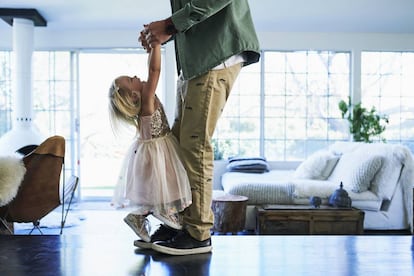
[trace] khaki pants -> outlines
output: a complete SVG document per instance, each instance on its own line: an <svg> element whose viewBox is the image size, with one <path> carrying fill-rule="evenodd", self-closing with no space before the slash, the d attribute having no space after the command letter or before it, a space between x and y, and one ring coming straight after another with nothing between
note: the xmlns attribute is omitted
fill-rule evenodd
<svg viewBox="0 0 414 276"><path fill-rule="evenodd" d="M211 141L218 120L222 112L233 85L241 69L241 63L227 68L219 70L212 70L196 78L186 81L180 78L177 84L177 106L175 118L172 128L172 132L177 138L182 149L182 158L188 174L192 192L192 205L183 212L183 225L193 238L201 241L210 238L210 230L213 225L214 220L214 216L211 209L213 177L213 152Z"/></svg>

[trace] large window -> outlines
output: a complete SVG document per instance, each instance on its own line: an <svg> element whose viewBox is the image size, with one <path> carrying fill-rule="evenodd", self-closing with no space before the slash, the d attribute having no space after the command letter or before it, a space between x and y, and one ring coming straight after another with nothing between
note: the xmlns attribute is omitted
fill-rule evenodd
<svg viewBox="0 0 414 276"><path fill-rule="evenodd" d="M265 156L268 160L277 161L300 160L316 150L322 148L335 141L347 139L347 124L341 119L338 107L339 100L347 98L350 92L350 53L346 52L314 51L284 52L272 51L264 51L260 63L243 68L241 73L236 83L215 134L214 141L216 148L216 158L225 158L237 155L250 156Z"/></svg>
<svg viewBox="0 0 414 276"><path fill-rule="evenodd" d="M260 152L261 124L261 88L260 64L258 63L244 67L235 83L217 126L214 136L213 141L216 159L226 158L233 155L258 156Z"/></svg>
<svg viewBox="0 0 414 276"><path fill-rule="evenodd" d="M64 52L46 52L35 52L33 56L33 108L36 126L43 135L49 136L58 134L67 138L71 138L71 97L72 93L71 88L71 53L66 51Z"/></svg>
<svg viewBox="0 0 414 276"><path fill-rule="evenodd" d="M11 71L11 51L0 51L0 136L7 132L11 127L12 98L11 90L11 78L12 80Z"/></svg>
<svg viewBox="0 0 414 276"><path fill-rule="evenodd" d="M124 154L135 133L131 132L120 133L116 136L112 133L108 118L108 89L111 82L118 75L137 75L143 79L147 77L147 55L145 51L127 50L107 50L105 51L84 51L80 52L62 51L34 51L32 62L33 123L44 136L60 135L65 137L66 144L65 168L67 173L74 173L80 177L82 196L107 196L111 194L116 181ZM1 124L0 135L6 133L11 127L12 100L12 51L0 51L0 118ZM163 82L161 79L157 92L158 96L163 100ZM78 152L78 141L80 141L80 148Z"/></svg>
<svg viewBox="0 0 414 276"><path fill-rule="evenodd" d="M362 84L361 102L364 107L371 108L373 105L380 113L388 115L389 119L389 123L386 127L384 135L388 143L401 143L407 145L414 152L414 53L406 52L363 52L361 57L362 61L362 76L361 80Z"/></svg>
<svg viewBox="0 0 414 276"><path fill-rule="evenodd" d="M71 137L70 128L70 105L72 96L71 83L73 80L71 76L71 56L70 52L61 52L47 51L41 52L37 51L33 53L32 66L32 89L34 120L34 124L40 131L45 136L58 134L67 137ZM0 91L1 95L0 104L1 135L8 131L11 127L11 117L13 96L12 95L12 78L11 74L12 68L12 52L8 51L4 51L0 53Z"/></svg>
<svg viewBox="0 0 414 276"><path fill-rule="evenodd" d="M32 73L33 83L32 87L33 91L33 105L34 123L44 137L59 135L65 137L65 166L66 178L72 174L78 175L76 148L77 143L76 138L77 136L74 127L77 108L75 104L76 94L74 89L76 83L76 79L74 75L73 60L73 53L66 51L37 51L33 53L33 71Z"/></svg>
<svg viewBox="0 0 414 276"><path fill-rule="evenodd" d="M350 139L347 120L341 119L338 102L347 99L351 92L350 52L320 51L263 51L260 62L243 68L233 88L214 135L215 157L225 159L232 156L264 156L270 161L299 161L315 151L337 141ZM124 154L134 135L133 131L115 136L109 124L107 105L107 94L110 83L117 75L136 75L145 79L147 72L147 55L144 51L123 49L116 50L71 52L67 51L35 51L33 57L33 89L34 123L44 135L63 135L67 141L66 169L70 170L72 165L81 167L80 176L83 196L110 195L115 184ZM361 52L361 95L357 95L356 99L361 99L362 106L369 108L373 105L380 112L389 116L389 123L384 134L388 143L402 143L414 150L414 52L370 52ZM11 128L12 96L12 55L10 51L0 51L0 136ZM157 93L163 102L165 80L162 75ZM80 140L79 152L73 150ZM164 103L171 107L174 103Z"/></svg>
<svg viewBox="0 0 414 276"><path fill-rule="evenodd" d="M74 112L72 102L74 96L72 86L74 80L71 72L71 53L67 51L34 51L32 59L32 87L33 111L33 124L40 132L44 137L59 135L64 137L66 141L65 171L68 173L73 173L72 168L73 162L71 162L73 153L72 148L73 139L74 134L71 125ZM11 115L13 110L12 71L12 51L0 51L0 92L1 96L0 101L0 136L11 130L12 125Z"/></svg>

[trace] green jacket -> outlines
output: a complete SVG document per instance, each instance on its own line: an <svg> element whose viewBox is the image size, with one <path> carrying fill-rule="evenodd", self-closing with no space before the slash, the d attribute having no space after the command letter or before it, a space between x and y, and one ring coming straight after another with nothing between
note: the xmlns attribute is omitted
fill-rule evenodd
<svg viewBox="0 0 414 276"><path fill-rule="evenodd" d="M235 54L245 53L247 60L243 66L259 61L260 55L260 49L258 40L252 20L249 6L247 0L171 0L172 14L171 19L178 32L174 37L177 66L178 73L182 70L183 76L187 80L198 76L213 68Z"/></svg>

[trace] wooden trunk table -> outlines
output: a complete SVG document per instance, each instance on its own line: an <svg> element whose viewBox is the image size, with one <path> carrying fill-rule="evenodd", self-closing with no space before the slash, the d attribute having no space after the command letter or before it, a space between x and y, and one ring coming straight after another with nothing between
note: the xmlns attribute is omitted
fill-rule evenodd
<svg viewBox="0 0 414 276"><path fill-rule="evenodd" d="M216 191L218 192L213 192L212 208L214 215L214 224L212 230L213 232L222 233L230 233L234 234L243 230L245 225L246 210L248 198L244 196L234 195L229 194L222 192Z"/></svg>
<svg viewBox="0 0 414 276"><path fill-rule="evenodd" d="M355 208L337 208L326 206L320 206L320 208L315 208L311 206L301 205L266 205L261 207L256 208L256 233L262 235L272 235L276 234L287 235L354 235L363 234L363 228L364 212Z"/></svg>

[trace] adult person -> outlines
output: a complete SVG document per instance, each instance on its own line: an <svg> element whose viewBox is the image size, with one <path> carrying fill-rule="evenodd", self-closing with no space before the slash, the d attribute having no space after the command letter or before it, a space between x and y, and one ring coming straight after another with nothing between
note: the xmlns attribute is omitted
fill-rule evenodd
<svg viewBox="0 0 414 276"><path fill-rule="evenodd" d="M214 216L211 209L213 169L213 151L211 141L218 120L221 114L234 83L242 67L259 61L260 55L260 48L247 0L171 0L172 13L171 17L144 25L140 38L143 47L147 49L173 40L175 44L176 60L179 77L177 84L177 103L175 119L172 128L172 132L177 138L181 147L183 160L189 177L193 203L182 212L183 229L176 234L171 232L171 239L159 239L152 244L152 249L169 255L183 255L204 253L212 251L210 230L213 224Z"/></svg>

